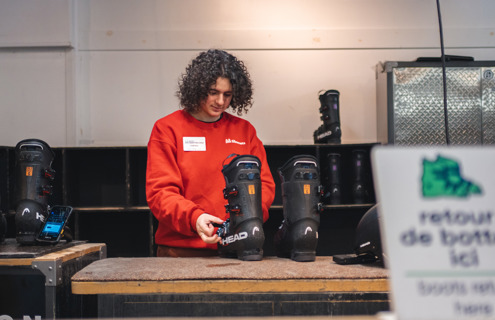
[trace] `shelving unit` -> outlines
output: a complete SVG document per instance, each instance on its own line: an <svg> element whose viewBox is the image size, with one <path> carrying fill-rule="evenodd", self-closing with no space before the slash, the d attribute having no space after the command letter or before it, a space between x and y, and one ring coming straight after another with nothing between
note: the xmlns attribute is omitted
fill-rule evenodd
<svg viewBox="0 0 495 320"><path fill-rule="evenodd" d="M74 213L69 223L76 239L107 244L107 257L139 257L154 256L155 251L153 238L157 223L146 204L145 187L147 152L146 147L85 147L83 148L52 148L56 155L52 165L56 172L54 187L54 193L49 202L51 204L70 205L74 207ZM354 235L357 224L366 211L374 205L375 198L369 160L369 153L374 144L341 144L337 145L315 144L289 146L281 145L265 146L269 165L276 184L276 196L270 211L270 217L264 226L266 239L264 250L266 256L274 255L273 236L283 220L283 211L280 184L277 169L293 156L303 154L310 154L319 159L321 170L321 183L325 185L326 169L328 171L327 154L331 152L341 154L342 164L342 205L330 205L324 201L324 210L321 215L317 255L329 255L352 252ZM9 230L7 236L15 238L14 215L15 206L13 191L15 158L13 147L0 147L0 210L7 214ZM369 190L369 203L353 204L351 194L353 169L351 162L352 150L363 149L368 156L365 161L366 172L365 180Z"/></svg>

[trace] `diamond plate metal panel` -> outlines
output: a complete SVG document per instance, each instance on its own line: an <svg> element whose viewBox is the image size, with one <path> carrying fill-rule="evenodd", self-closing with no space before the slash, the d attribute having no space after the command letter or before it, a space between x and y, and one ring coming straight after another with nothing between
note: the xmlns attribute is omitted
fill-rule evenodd
<svg viewBox="0 0 495 320"><path fill-rule="evenodd" d="M482 117L483 139L483 144L495 144L495 68L489 67L483 67L482 70Z"/></svg>
<svg viewBox="0 0 495 320"><path fill-rule="evenodd" d="M393 125L395 143L401 145L433 145L446 144L444 111L442 69L430 67L393 68L393 102L394 106ZM475 67L471 68L447 68L446 72L447 78L448 125L450 143L454 145L481 144L483 140L482 121L482 101L481 68ZM486 107L492 112L484 111L485 116L490 116L492 122L494 117L493 106L495 101L491 101ZM487 91L492 92L493 84Z"/></svg>

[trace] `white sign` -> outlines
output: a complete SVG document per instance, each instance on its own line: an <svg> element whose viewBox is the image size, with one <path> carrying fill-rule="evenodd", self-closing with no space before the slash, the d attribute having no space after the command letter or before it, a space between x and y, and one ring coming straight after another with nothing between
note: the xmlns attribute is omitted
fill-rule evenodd
<svg viewBox="0 0 495 320"><path fill-rule="evenodd" d="M387 258L386 263L390 271L392 310L399 319L495 319L495 147L407 147L379 146L372 149L372 166L379 211L382 240Z"/></svg>

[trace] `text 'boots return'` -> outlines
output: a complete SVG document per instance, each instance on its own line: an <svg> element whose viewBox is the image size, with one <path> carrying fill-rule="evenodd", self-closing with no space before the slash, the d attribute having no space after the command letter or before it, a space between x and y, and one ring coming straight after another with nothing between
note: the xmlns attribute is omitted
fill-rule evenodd
<svg viewBox="0 0 495 320"><path fill-rule="evenodd" d="M258 261L262 259L263 255L263 246L265 238L263 227L263 216L261 198L261 183L260 172L261 162L256 156L248 155L236 155L234 159L228 164L223 166L222 172L225 178L226 186L224 190L224 197L229 201L226 206L226 210L230 215L229 219L218 229L217 234L223 239L219 245L219 252L222 257L236 257L242 260Z"/></svg>
<svg viewBox="0 0 495 320"><path fill-rule="evenodd" d="M281 184L283 204L283 213L284 219L274 238L275 249L279 257L290 257L292 260L302 262L315 260L316 250L318 239L318 230L320 222L320 213L322 210L322 205L320 201L322 193L322 187L320 183L319 165L317 160L314 156L308 155L299 155L292 158L283 165L278 171L281 180Z"/></svg>
<svg viewBox="0 0 495 320"><path fill-rule="evenodd" d="M52 183L55 172L51 167L52 162L54 158L54 153L46 142L36 139L21 140L16 146L15 151L15 196L16 212L15 216L16 234L16 239L19 244L32 244L36 243L36 237L42 226L48 214L48 198L52 193Z"/></svg>

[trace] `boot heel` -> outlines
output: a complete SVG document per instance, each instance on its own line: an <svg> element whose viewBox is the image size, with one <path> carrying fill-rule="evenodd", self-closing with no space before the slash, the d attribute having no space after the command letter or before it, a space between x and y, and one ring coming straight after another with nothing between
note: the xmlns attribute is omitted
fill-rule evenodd
<svg viewBox="0 0 495 320"><path fill-rule="evenodd" d="M293 251L291 254L291 259L298 262L310 262L315 261L316 254L315 251L309 252Z"/></svg>
<svg viewBox="0 0 495 320"><path fill-rule="evenodd" d="M314 261L315 259L316 249L318 241L318 225L315 221L308 219L300 221L293 226L292 231L293 234L292 239L293 243L292 244L291 259L298 261Z"/></svg>
<svg viewBox="0 0 495 320"><path fill-rule="evenodd" d="M237 255L238 259L245 261L261 261L263 257L263 250L258 248L259 249L240 251Z"/></svg>

